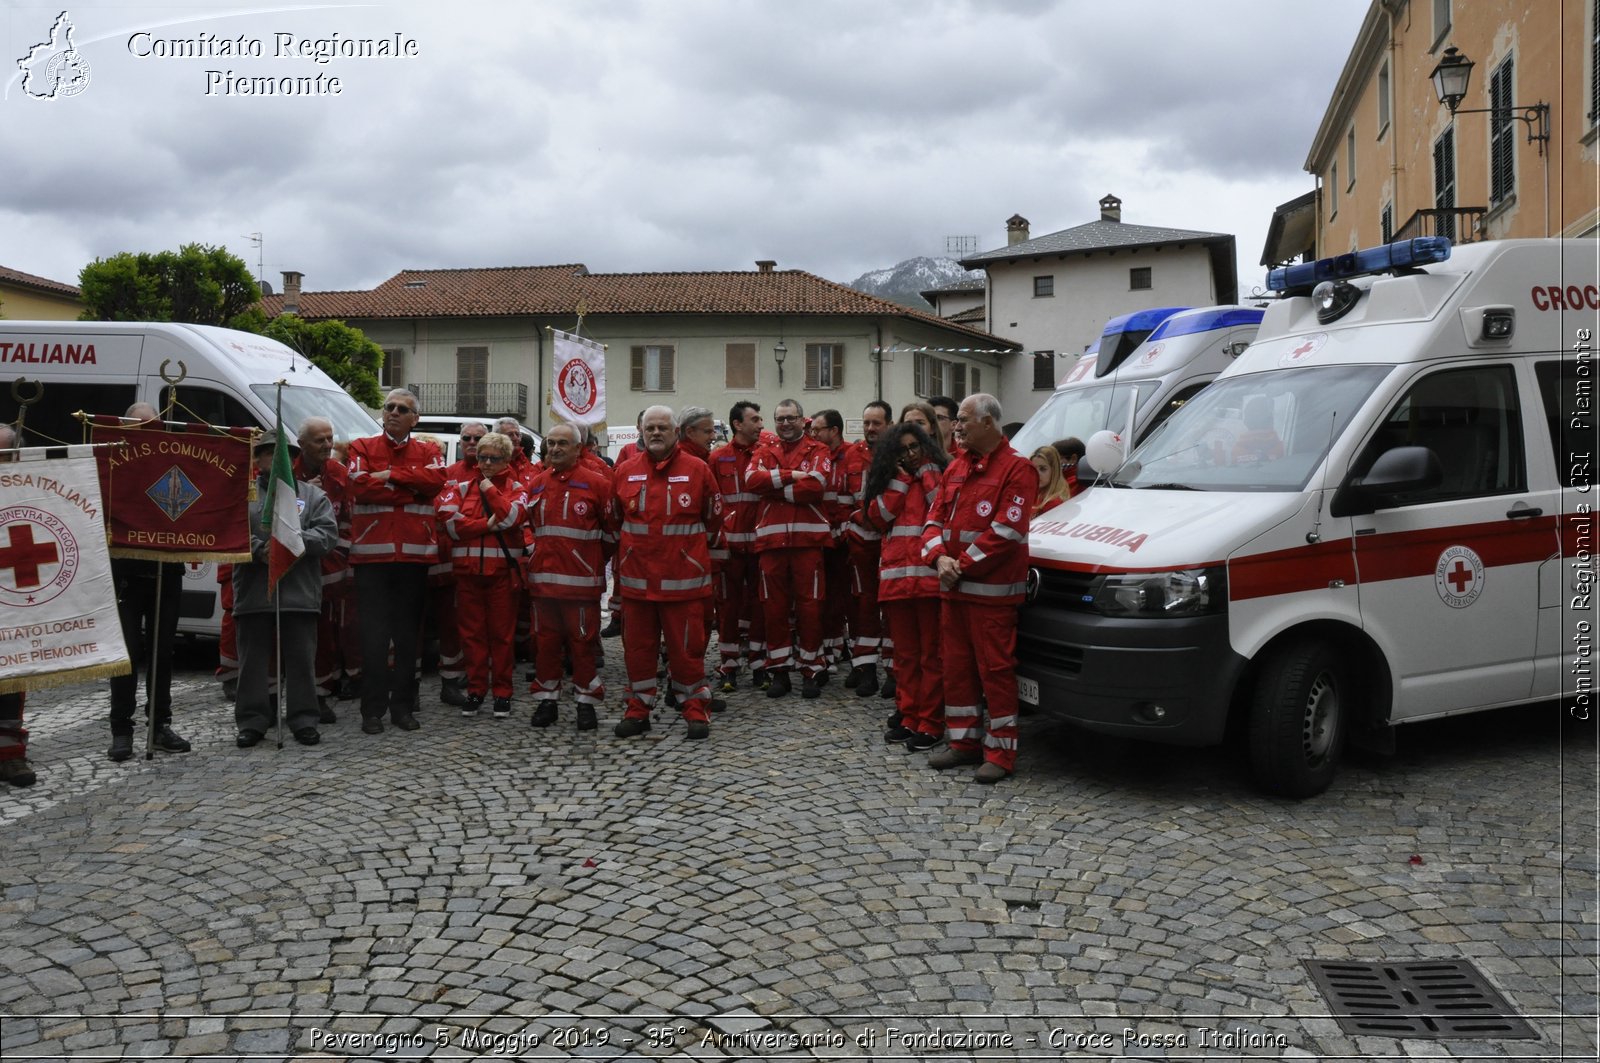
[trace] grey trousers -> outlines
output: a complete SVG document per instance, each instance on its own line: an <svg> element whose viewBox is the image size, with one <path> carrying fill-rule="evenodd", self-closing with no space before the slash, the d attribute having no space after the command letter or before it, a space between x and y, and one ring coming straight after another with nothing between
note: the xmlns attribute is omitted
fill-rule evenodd
<svg viewBox="0 0 1600 1063"><path fill-rule="evenodd" d="M275 680L274 660L275 616L271 613L252 613L236 616L240 665L240 675L235 714L237 728L266 734L277 729L269 684ZM286 613L281 618L284 683L287 689L285 728L290 733L304 727L316 727L320 719L315 680L315 662L317 613Z"/></svg>

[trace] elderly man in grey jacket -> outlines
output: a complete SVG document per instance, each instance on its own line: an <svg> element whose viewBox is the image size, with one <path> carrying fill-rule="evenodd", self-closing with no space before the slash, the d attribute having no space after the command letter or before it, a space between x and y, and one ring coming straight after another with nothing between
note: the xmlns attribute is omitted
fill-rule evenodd
<svg viewBox="0 0 1600 1063"><path fill-rule="evenodd" d="M298 743L311 746L320 742L318 702L315 683L316 629L322 594L321 556L337 547L338 533L333 506L320 488L307 482L295 483L304 552L285 573L269 598L268 587L271 514L265 508L276 442L276 434L268 432L253 449L258 480L258 498L250 507L252 562L234 565L234 608L240 654L240 679L236 707L237 745L243 749L258 744L275 721L268 685L276 633L281 619L282 676L287 690L286 721ZM287 444L293 456L300 450L292 438Z"/></svg>

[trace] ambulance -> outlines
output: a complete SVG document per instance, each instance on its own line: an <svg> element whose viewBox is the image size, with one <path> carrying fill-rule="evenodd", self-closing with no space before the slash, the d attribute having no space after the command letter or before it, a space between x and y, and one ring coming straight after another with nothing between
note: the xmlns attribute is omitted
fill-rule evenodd
<svg viewBox="0 0 1600 1063"><path fill-rule="evenodd" d="M1048 715L1100 733L1185 745L1241 743L1258 784L1272 794L1307 798L1328 788L1347 744L1388 748L1400 724L1575 695L1571 711L1587 715L1592 697L1594 366L1590 347L1600 319L1594 240L1493 240L1454 248L1441 238L1419 238L1273 271L1268 285L1282 297L1267 309L1254 342L1221 375L1150 435L1103 485L1054 510L1030 529L1031 564L1017 638L1021 697Z"/></svg>
<svg viewBox="0 0 1600 1063"><path fill-rule="evenodd" d="M1086 442L1097 432L1109 430L1126 435L1130 426L1137 441L1186 403L1229 365L1254 337L1264 314L1263 308L1233 305L1201 308L1159 308L1121 316L1108 322L1100 344L1077 361L1051 396L1012 438L1013 447L1024 454L1070 436ZM1097 374L1100 350L1111 351L1116 365L1104 375ZM1126 337L1143 336L1142 340L1129 348Z"/></svg>
<svg viewBox="0 0 1600 1063"><path fill-rule="evenodd" d="M177 381L175 420L208 422L214 425L272 427L275 423L276 381L283 380L283 421L294 431L306 417L317 415L332 421L336 439L345 440L377 434L378 424L344 389L302 355L265 336L198 324L0 320L0 389L0 421L15 422L23 400L38 398L26 406L24 430L29 445L83 442L83 429L73 416L75 411L120 415L138 400L164 410L169 381ZM220 602L214 564L186 564L180 612L180 632L215 636L220 630Z"/></svg>

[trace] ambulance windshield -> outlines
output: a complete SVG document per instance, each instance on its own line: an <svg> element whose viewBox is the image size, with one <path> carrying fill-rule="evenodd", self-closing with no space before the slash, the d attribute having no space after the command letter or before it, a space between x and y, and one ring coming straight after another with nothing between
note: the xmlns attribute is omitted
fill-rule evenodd
<svg viewBox="0 0 1600 1063"><path fill-rule="evenodd" d="M1139 447L1112 481L1118 487L1228 491L1285 492L1302 490L1331 447L1391 367L1377 366L1335 366L1260 373L1219 379L1180 409Z"/></svg>
<svg viewBox="0 0 1600 1063"><path fill-rule="evenodd" d="M297 433L304 420L313 416L325 418L332 423L336 440L347 441L377 434L381 429L371 416L345 391L301 386L285 386L282 390L282 420L291 432ZM275 408L277 389L274 384L253 384L250 389L271 409Z"/></svg>
<svg viewBox="0 0 1600 1063"><path fill-rule="evenodd" d="M1138 384L1114 383L1065 389L1057 392L1018 430L1010 443L1018 452L1027 455L1042 446L1073 437L1086 442L1095 432L1108 428L1121 431L1127 426L1130 400L1142 402L1159 388L1160 381L1152 379Z"/></svg>

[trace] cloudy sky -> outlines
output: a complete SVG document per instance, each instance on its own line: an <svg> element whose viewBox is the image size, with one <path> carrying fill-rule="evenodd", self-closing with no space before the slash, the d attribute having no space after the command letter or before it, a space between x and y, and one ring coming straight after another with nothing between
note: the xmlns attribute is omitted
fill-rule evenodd
<svg viewBox="0 0 1600 1063"><path fill-rule="evenodd" d="M299 269L311 290L369 287L401 269L585 262L593 272L747 268L763 257L841 281L916 255L943 253L947 236L975 236L980 250L1004 245L1004 218L1021 212L1039 235L1096 219L1102 194L1122 197L1125 222L1235 233L1242 290L1261 282L1259 259L1272 207L1313 187L1301 163L1368 4L1153 0L806 0L577 0L294 6L120 2L71 4L72 38L89 79L75 95L33 98L50 84L51 28L62 8L23 1L0 9L4 48L0 265L71 283L94 257L198 242L225 246L256 267L250 233L262 233L265 277ZM416 54L362 58L296 55L354 39L397 40ZM324 95L244 96L240 81L323 76Z"/></svg>

